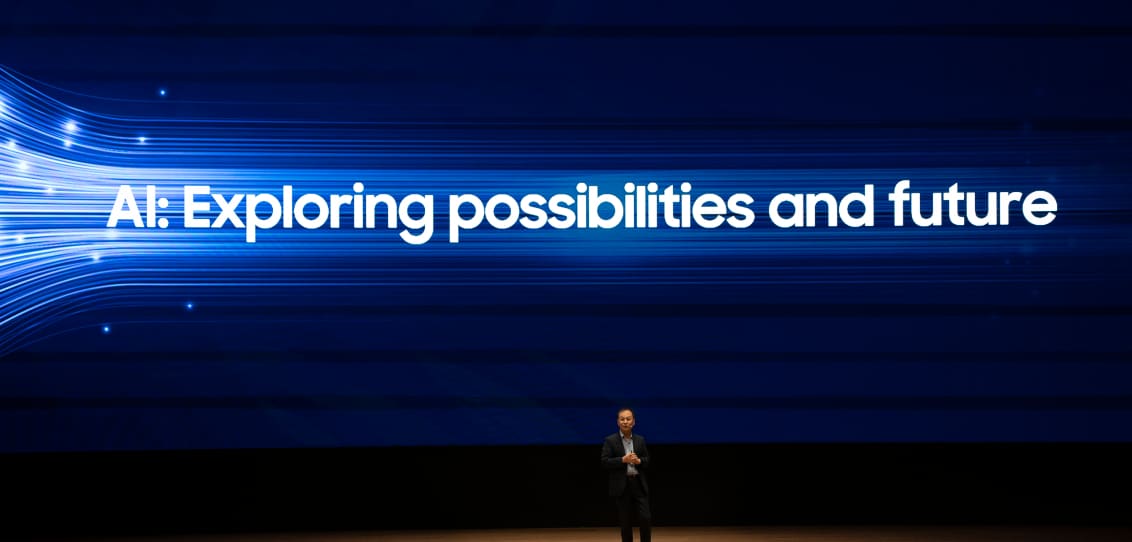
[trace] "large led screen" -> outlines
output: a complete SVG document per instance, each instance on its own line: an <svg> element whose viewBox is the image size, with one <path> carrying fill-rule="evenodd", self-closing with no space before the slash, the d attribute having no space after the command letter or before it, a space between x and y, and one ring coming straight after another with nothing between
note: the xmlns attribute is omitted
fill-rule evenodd
<svg viewBox="0 0 1132 542"><path fill-rule="evenodd" d="M153 7L150 11L104 12L85 6L48 16L17 6L0 42L0 323L0 451L526 444L592 444L613 430L616 408L631 405L650 440L667 443L1125 441L1132 439L1131 289L1132 51L1127 14L1038 4L867 10L844 6L651 9L616 5L453 3L448 10L376 5L336 11L285 3L268 6Z"/></svg>

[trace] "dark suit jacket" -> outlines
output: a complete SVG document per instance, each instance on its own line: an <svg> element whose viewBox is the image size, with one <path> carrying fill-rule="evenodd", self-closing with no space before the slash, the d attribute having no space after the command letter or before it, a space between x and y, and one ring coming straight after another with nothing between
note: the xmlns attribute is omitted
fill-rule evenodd
<svg viewBox="0 0 1132 542"><path fill-rule="evenodd" d="M621 496L625 491L627 480L628 465L621 462L621 458L626 454L620 432L607 436L604 440L601 458L602 464L609 474L609 495L614 497ZM642 463L636 466L644 492L648 495L648 485L646 475L650 460L645 439L635 432L632 436L634 450Z"/></svg>

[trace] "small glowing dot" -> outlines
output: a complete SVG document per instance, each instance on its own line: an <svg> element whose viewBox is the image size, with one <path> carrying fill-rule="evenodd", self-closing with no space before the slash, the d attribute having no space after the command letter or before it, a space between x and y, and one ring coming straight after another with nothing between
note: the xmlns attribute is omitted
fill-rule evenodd
<svg viewBox="0 0 1132 542"><path fill-rule="evenodd" d="M143 136L137 138L139 143L140 144L144 144L147 142L147 138Z"/></svg>
<svg viewBox="0 0 1132 542"><path fill-rule="evenodd" d="M25 236L21 234L22 235L17 235L16 240L17 243L23 243L25 240Z"/></svg>
<svg viewBox="0 0 1132 542"><path fill-rule="evenodd" d="M185 304L185 306L186 310L191 311L194 309L194 303L190 302L189 302Z"/></svg>
<svg viewBox="0 0 1132 542"><path fill-rule="evenodd" d="M68 148L72 147L73 143L73 141L69 139L64 139L63 142L64 146Z"/></svg>
<svg viewBox="0 0 1132 542"><path fill-rule="evenodd" d="M18 168L22 171L27 171L30 167L29 163L25 160L21 160L18 164Z"/></svg>
<svg viewBox="0 0 1132 542"><path fill-rule="evenodd" d="M91 255L91 259L96 262L100 261L101 257L100 254L96 253L95 253Z"/></svg>
<svg viewBox="0 0 1132 542"><path fill-rule="evenodd" d="M103 325L101 329L102 333L105 334L109 334L111 331L111 326L109 325Z"/></svg>
<svg viewBox="0 0 1132 542"><path fill-rule="evenodd" d="M7 144L7 148L10 150L16 150L16 142L13 140L9 140Z"/></svg>
<svg viewBox="0 0 1132 542"><path fill-rule="evenodd" d="M158 92L159 96L164 97L167 95L167 90L163 88L162 88L158 90Z"/></svg>
<svg viewBox="0 0 1132 542"><path fill-rule="evenodd" d="M44 192L48 194L53 194L55 191L54 187L50 186L46 187L45 186Z"/></svg>
<svg viewBox="0 0 1132 542"><path fill-rule="evenodd" d="M74 121L68 121L64 126L65 131L69 133L74 133L78 131L78 124Z"/></svg>

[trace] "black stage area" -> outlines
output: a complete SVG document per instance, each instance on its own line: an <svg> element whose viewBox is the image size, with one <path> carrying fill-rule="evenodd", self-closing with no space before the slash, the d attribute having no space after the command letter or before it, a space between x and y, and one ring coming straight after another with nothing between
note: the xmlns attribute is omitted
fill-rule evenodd
<svg viewBox="0 0 1132 542"><path fill-rule="evenodd" d="M1132 529L1068 527L1050 528L1016 527L905 527L877 526L824 527L671 527L654 529L654 540L666 542L897 542L904 541L927 542L998 542L1007 541L1030 542L1123 542L1132 538ZM462 531L318 533L253 535L217 535L209 536L108 539L134 542L191 542L263 542L274 541L297 542L368 542L373 541L394 542L605 542L618 539L616 530L589 528L573 529L530 529Z"/></svg>
<svg viewBox="0 0 1132 542"><path fill-rule="evenodd" d="M2 538L11 539L271 533L332 533L403 531L456 531L490 529L597 528L615 538L615 510L605 495L605 476L598 463L600 444L591 446L374 448L117 452L0 455L8 501ZM675 527L892 525L933 526L927 532L947 533L951 527L1003 525L1046 527L1125 527L1131 525L1127 488L1132 486L1132 444L776 444L684 445L657 443L650 446L654 459L650 478L655 524L675 536ZM834 533L852 534L838 526Z"/></svg>

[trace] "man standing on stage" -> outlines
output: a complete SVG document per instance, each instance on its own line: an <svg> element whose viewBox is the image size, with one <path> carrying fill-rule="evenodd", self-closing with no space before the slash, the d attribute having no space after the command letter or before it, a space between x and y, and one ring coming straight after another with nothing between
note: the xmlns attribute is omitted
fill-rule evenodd
<svg viewBox="0 0 1132 542"><path fill-rule="evenodd" d="M633 410L625 408L618 412L617 421L620 431L605 438L601 455L602 465L609 473L609 495L614 499L618 508L622 542L632 542L632 510L636 510L640 524L640 542L651 542L651 514L649 504L648 482L644 474L649 465L649 456L644 438L632 432L635 422Z"/></svg>

